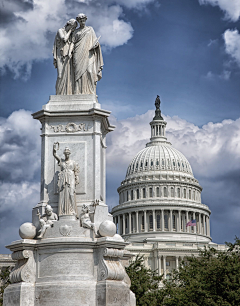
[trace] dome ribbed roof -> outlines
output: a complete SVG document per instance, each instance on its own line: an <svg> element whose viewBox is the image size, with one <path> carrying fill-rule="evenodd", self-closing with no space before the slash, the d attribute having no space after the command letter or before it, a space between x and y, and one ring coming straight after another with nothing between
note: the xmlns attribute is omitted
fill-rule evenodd
<svg viewBox="0 0 240 306"><path fill-rule="evenodd" d="M148 146L139 152L137 154L129 165L126 174L126 178L133 175L142 174L145 172L157 171L164 172L182 172L189 175L193 176L192 168L190 164L184 155L176 149L172 147L170 143L164 142L166 143L161 143L153 145Z"/></svg>

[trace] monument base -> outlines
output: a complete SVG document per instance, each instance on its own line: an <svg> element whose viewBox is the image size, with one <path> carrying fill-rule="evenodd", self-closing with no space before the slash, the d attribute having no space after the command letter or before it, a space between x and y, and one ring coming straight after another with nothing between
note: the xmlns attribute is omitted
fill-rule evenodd
<svg viewBox="0 0 240 306"><path fill-rule="evenodd" d="M136 306L134 294L130 291L130 284L129 279L123 266L121 260L124 256L126 243L117 235L113 237L92 238L92 230L87 229L78 236L71 236L63 235L53 238L53 234L60 233L58 230L66 225L74 230L73 222L79 223L73 220L69 225L65 219L57 222L58 226L54 225L49 231L49 235L40 240L30 239L17 240L7 247L13 252L12 257L18 261L10 276L11 284L5 289L3 306L94 306L108 306L112 305L117 306Z"/></svg>

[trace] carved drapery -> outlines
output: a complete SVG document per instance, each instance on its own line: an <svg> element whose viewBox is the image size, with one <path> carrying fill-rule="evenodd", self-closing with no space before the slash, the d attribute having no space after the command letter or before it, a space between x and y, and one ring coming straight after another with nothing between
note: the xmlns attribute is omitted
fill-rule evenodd
<svg viewBox="0 0 240 306"><path fill-rule="evenodd" d="M33 251L29 250L21 250L23 251L18 251L13 253L12 255L12 259L17 261L17 263L10 275L10 279L11 283L25 282L30 283L34 283L35 281L36 272L35 265L35 261L33 253Z"/></svg>

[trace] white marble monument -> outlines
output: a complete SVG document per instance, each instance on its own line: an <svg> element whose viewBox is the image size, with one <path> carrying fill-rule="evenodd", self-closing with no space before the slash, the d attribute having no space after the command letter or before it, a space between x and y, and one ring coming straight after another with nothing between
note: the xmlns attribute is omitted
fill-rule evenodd
<svg viewBox="0 0 240 306"><path fill-rule="evenodd" d="M54 45L54 63L58 71L58 79L56 85L56 95L50 96L49 102L39 111L33 114L33 118L38 120L42 123L41 134L42 141L41 164L41 181L40 202L33 208L32 223L24 223L20 228L20 235L22 239L13 242L7 246L12 252L12 257L17 263L10 277L11 283L4 292L4 306L112 306L132 306L136 305L134 294L130 290L130 282L122 262L123 258L130 255L124 249L127 243L116 233L116 228L109 213L106 203L106 166L105 157L107 133L113 131L114 127L110 125L108 118L111 112L101 109L96 94L96 83L100 80L103 62L99 42L92 28L85 25L87 17L82 13L76 18L80 25L76 30L76 22L73 18L57 33Z"/></svg>

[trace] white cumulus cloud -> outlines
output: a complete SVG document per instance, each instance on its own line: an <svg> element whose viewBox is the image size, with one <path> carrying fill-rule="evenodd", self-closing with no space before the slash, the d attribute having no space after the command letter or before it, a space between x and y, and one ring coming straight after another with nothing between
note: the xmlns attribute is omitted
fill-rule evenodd
<svg viewBox="0 0 240 306"><path fill-rule="evenodd" d="M213 6L219 6L219 7L225 14L225 18L235 22L239 19L240 15L240 1L238 0L199 0L199 3L203 5L205 5L209 4Z"/></svg>
<svg viewBox="0 0 240 306"><path fill-rule="evenodd" d="M3 74L7 68L11 70L16 78L20 77L26 79L31 75L32 62L48 59L52 57L52 48L55 34L59 28L64 26L67 21L71 18L75 18L79 12L84 12L88 17L87 24L93 26L98 35L101 35L101 44L107 49L115 48L128 42L133 35L133 29L129 21L124 20L123 7L142 9L150 2L155 0L135 0L127 1L123 0L115 1L111 0L107 1L103 0L99 1L91 0L76 1L66 0L34 0L30 1L22 0L4 0L1 2L2 10L2 22L0 25L0 42L1 46L0 55L0 68Z"/></svg>
<svg viewBox="0 0 240 306"><path fill-rule="evenodd" d="M223 36L225 44L225 49L226 53L230 55L237 63L240 67L240 35L237 29L233 30L232 30L229 29L224 32Z"/></svg>

